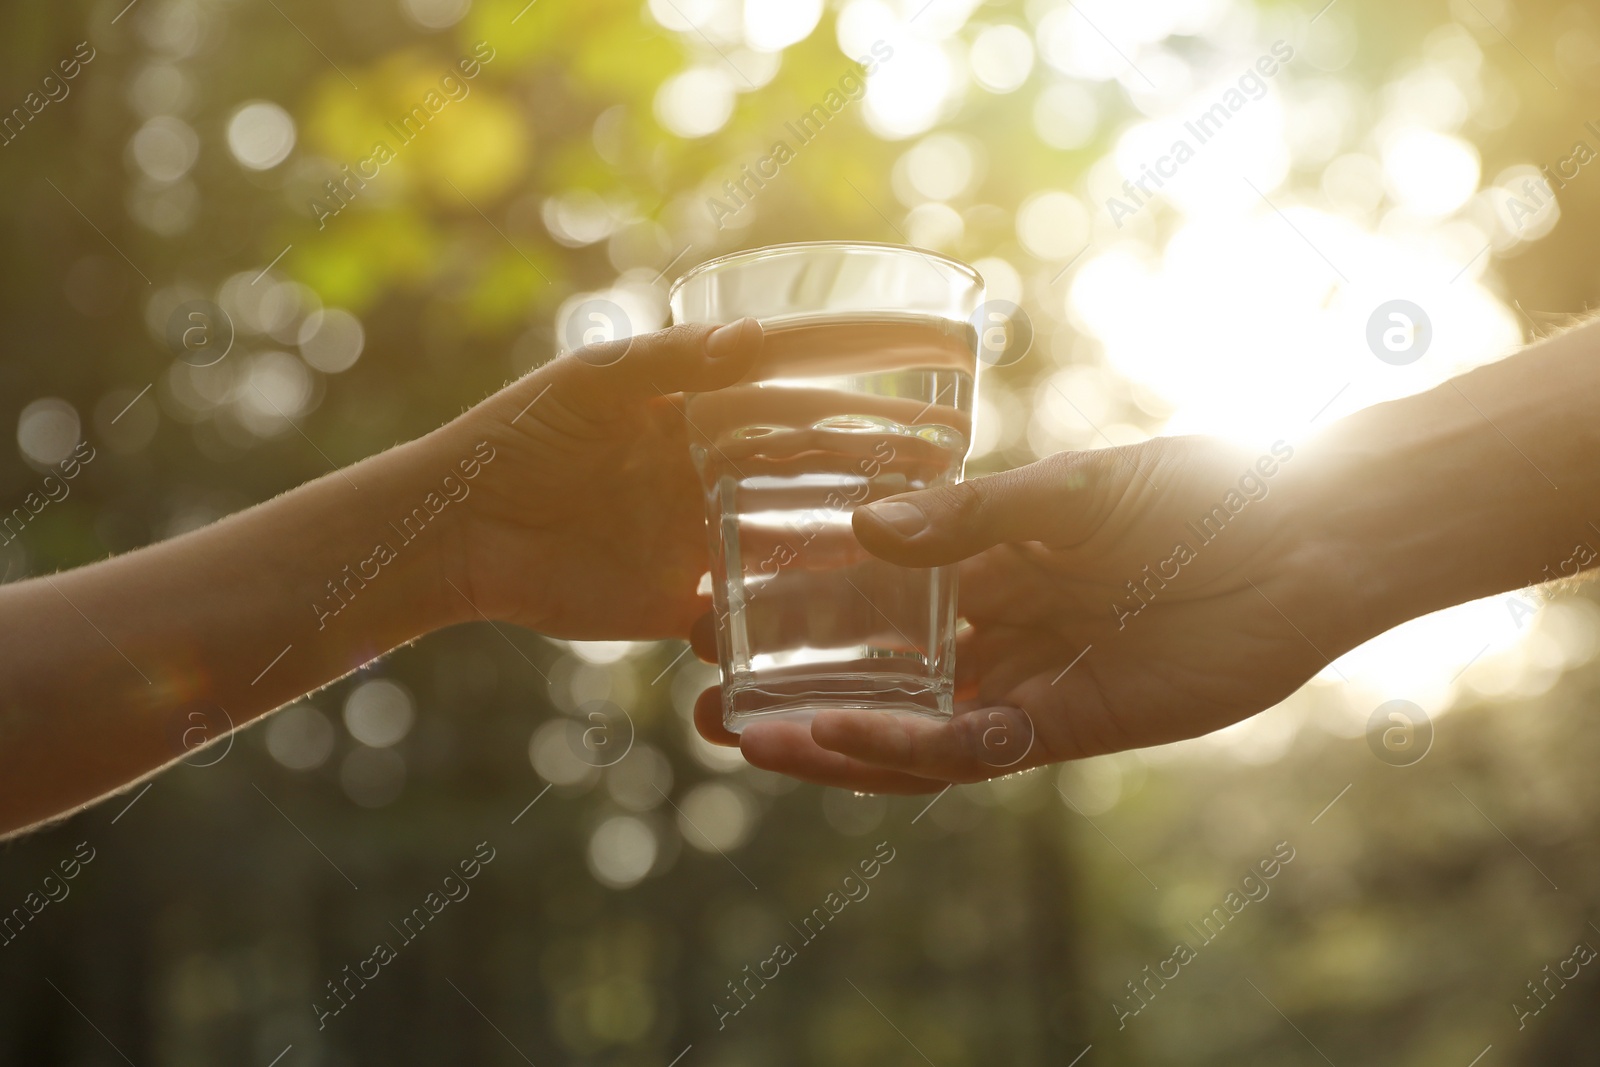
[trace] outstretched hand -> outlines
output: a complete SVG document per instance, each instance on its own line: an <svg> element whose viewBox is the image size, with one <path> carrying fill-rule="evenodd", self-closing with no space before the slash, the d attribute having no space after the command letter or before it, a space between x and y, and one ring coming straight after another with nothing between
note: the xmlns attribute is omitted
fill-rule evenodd
<svg viewBox="0 0 1600 1067"><path fill-rule="evenodd" d="M700 495L689 449L692 430L682 410L682 392L723 388L745 377L762 343L759 324L748 320L726 326L685 326L562 355L421 439L396 446L211 525L98 563L0 587L0 624L14 645L0 669L0 836L84 806L192 754L193 745L208 743L433 629L482 617L514 621L566 638L681 637L706 604L695 592L709 556Z"/></svg>
<svg viewBox="0 0 1600 1067"><path fill-rule="evenodd" d="M853 527L863 547L886 560L913 568L960 562L960 612L972 627L958 638L957 712L949 721L852 710L823 711L810 722L753 722L739 738L723 729L717 689L703 694L695 716L702 735L719 744L738 744L750 763L818 783L876 792L922 792L1056 762L1194 737L1245 718L1284 699L1336 656L1370 636L1339 603L1343 558L1308 526L1312 508L1291 447L1281 443L1258 455L1203 437L1157 439L1137 446L1061 454L1003 474L877 502L856 511ZM695 647L710 648L703 620Z"/></svg>
<svg viewBox="0 0 1600 1067"><path fill-rule="evenodd" d="M709 603L695 591L709 564L701 489L690 458L691 427L684 410L682 393L720 389L744 377L761 347L762 329L753 318L725 326L685 325L563 354L438 432L455 436L464 457L477 441L487 440L497 456L475 485L459 528L457 589L482 615L569 639L680 638Z"/></svg>

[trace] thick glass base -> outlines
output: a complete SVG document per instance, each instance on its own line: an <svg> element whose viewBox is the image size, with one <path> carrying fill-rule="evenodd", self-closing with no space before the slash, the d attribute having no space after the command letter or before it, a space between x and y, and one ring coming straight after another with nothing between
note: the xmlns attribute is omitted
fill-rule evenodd
<svg viewBox="0 0 1600 1067"><path fill-rule="evenodd" d="M950 685L937 685L924 676L883 672L879 673L756 675L723 684L724 725L736 735L752 722L773 720L807 721L819 711L831 709L862 710L948 719L953 712L953 696Z"/></svg>

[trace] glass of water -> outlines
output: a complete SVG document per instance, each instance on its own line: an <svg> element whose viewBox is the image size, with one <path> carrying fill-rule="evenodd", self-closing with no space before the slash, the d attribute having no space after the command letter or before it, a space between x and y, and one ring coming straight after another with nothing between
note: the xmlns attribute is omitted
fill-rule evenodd
<svg viewBox="0 0 1600 1067"><path fill-rule="evenodd" d="M933 252L881 244L817 242L775 246L730 255L700 265L675 282L670 297L673 322L723 324L753 315L765 328L764 348L751 375L731 388L687 397L693 456L706 496L725 723L732 732L765 717L807 717L825 708L869 709L947 717L952 713L956 576L953 567L904 569L867 554L851 532L853 509L880 498L960 481L972 433L978 340L974 322L983 299L983 280L971 267Z"/></svg>

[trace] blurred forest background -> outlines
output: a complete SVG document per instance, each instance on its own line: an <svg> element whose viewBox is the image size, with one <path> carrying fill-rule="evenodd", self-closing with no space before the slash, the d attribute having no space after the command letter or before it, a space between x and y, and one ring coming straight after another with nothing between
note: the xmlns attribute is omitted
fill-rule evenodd
<svg viewBox="0 0 1600 1067"><path fill-rule="evenodd" d="M598 294L624 308L637 331L660 325L671 278L714 254L786 240L843 238L924 244L966 259L1033 319L1033 351L985 377L972 472L999 470L1056 450L1188 430L1304 438L1353 407L1424 387L1582 313L1600 293L1600 170L1586 168L1600 135L1600 16L1570 0L1151 0L747 0L76 0L0 10L1 424L17 430L0 459L0 508L10 512L81 439L96 457L0 554L3 581L49 572L176 535L430 428L556 352L573 306ZM9 915L84 843L69 890L0 943L0 1064L439 1063L730 1066L750 1064L1427 1064L1433 1067L1597 1063L1599 967L1538 987L1585 943L1600 947L1599 608L1583 589L1524 591L1422 620L1353 653L1284 705L1210 738L951 790L933 802L831 793L759 773L694 738L687 714L711 672L675 646L575 645L474 625L428 637L121 798L0 851L0 915ZM1232 87L1243 93L1227 127L1128 219L1106 204ZM1404 368L1376 360L1363 339L1374 306L1411 299L1432 317L1430 352ZM599 699L627 709L633 747L606 769L576 758L581 705ZM495 857L411 944L391 931L483 841ZM883 842L895 857L811 944L791 930ZM1212 943L1194 928L1276 850L1294 855ZM781 940L799 954L735 1017L716 1009ZM330 989L386 939L400 951L337 1015ZM781 139L794 157L737 203L727 191ZM1183 939L1196 950L1173 980L1143 984ZM829 122L802 145L786 125L820 103ZM1281 40L1294 52L1270 77L1240 81ZM393 128L419 104L429 121L408 140ZM861 83L851 61L888 52Z"/></svg>

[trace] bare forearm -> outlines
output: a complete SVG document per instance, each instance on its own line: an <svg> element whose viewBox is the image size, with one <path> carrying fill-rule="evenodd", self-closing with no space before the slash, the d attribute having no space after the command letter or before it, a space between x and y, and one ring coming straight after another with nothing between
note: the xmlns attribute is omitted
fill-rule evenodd
<svg viewBox="0 0 1600 1067"><path fill-rule="evenodd" d="M1372 633L1442 607L1578 572L1595 564L1600 544L1600 327L1599 320L1533 346L1511 358L1475 370L1426 393L1363 411L1337 424L1317 446L1311 476L1321 484L1316 521L1347 547L1359 579Z"/></svg>
<svg viewBox="0 0 1600 1067"><path fill-rule="evenodd" d="M8 642L0 669L0 835L67 813L180 759L193 748L317 688L428 630L480 617L508 621L573 638L647 638L681 635L706 609L695 582L707 566L705 533L680 393L723 389L747 376L762 347L760 324L748 318L725 326L683 326L605 343L552 360L428 436L323 478L199 532L78 570L0 588L0 631Z"/></svg>
<svg viewBox="0 0 1600 1067"><path fill-rule="evenodd" d="M15 584L0 590L0 629L8 635L7 655L0 669L0 833L10 832L82 806L186 755L193 748L317 688L409 639L463 617L441 560L450 558L453 529L448 502L437 487L456 459L440 432L330 475L199 531L84 568ZM435 515L423 505L430 492L446 505ZM421 506L428 522L407 519Z"/></svg>

